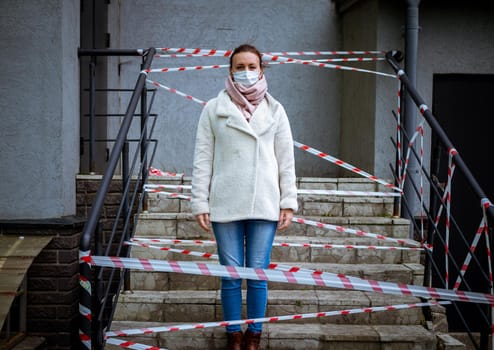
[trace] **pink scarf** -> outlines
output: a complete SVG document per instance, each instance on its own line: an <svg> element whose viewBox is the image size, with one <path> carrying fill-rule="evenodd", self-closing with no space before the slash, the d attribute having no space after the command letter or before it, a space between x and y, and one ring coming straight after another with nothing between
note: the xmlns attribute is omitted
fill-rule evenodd
<svg viewBox="0 0 494 350"><path fill-rule="evenodd" d="M264 98L267 91L267 83L264 74L259 81L251 86L247 87L241 84L237 83L233 81L230 75L229 75L226 80L225 84L227 92L234 102L242 112L248 122L259 104Z"/></svg>

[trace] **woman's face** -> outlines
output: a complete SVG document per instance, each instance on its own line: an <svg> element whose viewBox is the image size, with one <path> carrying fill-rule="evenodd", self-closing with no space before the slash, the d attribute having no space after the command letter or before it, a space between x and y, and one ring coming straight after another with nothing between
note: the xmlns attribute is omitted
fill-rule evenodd
<svg viewBox="0 0 494 350"><path fill-rule="evenodd" d="M245 70L254 71L258 71L261 76L262 71L259 58L255 53L249 52L241 52L232 57L232 62L231 73Z"/></svg>

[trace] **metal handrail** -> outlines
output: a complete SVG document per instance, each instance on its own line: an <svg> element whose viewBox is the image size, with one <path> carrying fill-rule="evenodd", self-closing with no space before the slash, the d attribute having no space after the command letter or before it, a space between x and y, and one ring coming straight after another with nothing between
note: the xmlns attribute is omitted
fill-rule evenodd
<svg viewBox="0 0 494 350"><path fill-rule="evenodd" d="M478 200L479 210L484 210L488 223L489 231L494 218L494 210L483 190L458 152L452 152L455 148L453 144L416 89L405 72L398 64L402 57L400 51L388 51L385 58L397 75L402 85L402 90L406 92L413 102L417 106L428 125L432 133L451 155L452 159L456 168L463 176ZM439 251L451 260L453 269L461 278L467 290L472 290L461 273L462 266L458 266L455 262L447 244L440 235L440 228L435 225L435 219L427 206L422 204L422 209L427 213L426 217L429 224L429 233L427 237L428 243L434 243L434 255ZM491 322L490 318L483 312L478 313L485 325L481 331L480 344L476 343L468 324L458 307L457 303L452 303L453 307L457 312L472 342L476 349L488 349L488 338L490 334ZM452 216L448 222L458 231L458 238L464 245L465 255L470 254L474 263L481 269L478 277L482 277L489 285L490 281L489 273L482 270L482 266L476 256L471 251L471 247ZM439 276L440 282L444 284L447 282L440 273L441 269L431 252L426 250L424 285L431 287L431 276L433 271ZM411 176L406 178L410 186L405 189L401 201L402 209L406 211L408 216L413 218L413 208L409 207L407 198L418 197L421 192ZM421 172L425 174L430 185L432 199L438 198L440 205L444 206L442 197L443 191L423 166ZM411 146L412 154L417 160L419 156ZM401 128L405 137L409 141L407 131ZM413 219L412 224L418 232L419 228ZM476 304L475 307L481 311L481 306ZM396 174L397 179L401 174ZM416 130L408 130L413 133Z"/></svg>
<svg viewBox="0 0 494 350"><path fill-rule="evenodd" d="M146 75L142 70L150 68L155 52L154 47L147 50L79 50L79 56L117 56L124 55L143 56L144 62L136 83L110 155L109 160L83 230L80 241L80 281L81 285L80 302L81 317L80 328L80 340L84 347L90 349L103 349L103 328L108 325L103 324L101 318L109 301L108 293L109 289L102 293L103 285L102 281L103 277L100 269L93 283L91 267L86 260L90 255L92 240L95 245L95 250L98 254L104 250L98 236L100 229L99 221L104 202L117 168L118 163L122 159L123 174L122 179L127 181L123 184L124 188L122 203L117 216L124 215L124 229L119 242L118 252L124 254L122 247L123 240L128 238L129 223L138 190L143 194L143 186L147 178L148 139L147 130ZM135 190L133 196L129 199L129 192L132 177L127 157L121 157L123 153L128 151L128 142L127 138L139 101L141 101L141 133L139 141L141 161L138 180L134 186L141 188ZM95 288L96 301L93 299L92 284ZM143 200L141 195L138 211L142 205ZM116 223L112 231L112 237L116 232ZM136 166L136 158L134 158L132 167ZM120 286L123 279L121 278L119 282ZM109 312L113 314L114 308ZM93 318L93 314L99 317Z"/></svg>

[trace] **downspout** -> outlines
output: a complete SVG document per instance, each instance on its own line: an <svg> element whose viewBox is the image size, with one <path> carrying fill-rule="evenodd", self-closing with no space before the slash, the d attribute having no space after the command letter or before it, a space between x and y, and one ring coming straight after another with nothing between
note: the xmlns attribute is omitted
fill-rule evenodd
<svg viewBox="0 0 494 350"><path fill-rule="evenodd" d="M419 29L419 8L420 0L406 0L407 5L406 12L405 67L405 71L412 85L416 88L417 76L418 37ZM420 169L418 159L411 157L407 167L408 171L407 173L408 181L405 182L404 189L404 195L407 199L410 212L404 212L403 216L410 220L414 220L414 215L420 212L420 202L413 187L412 182L419 183ZM418 125L417 118L417 111L414 103L411 97L405 92L404 119L404 128L411 137L415 131ZM413 240L414 230L413 223L410 227L409 237Z"/></svg>

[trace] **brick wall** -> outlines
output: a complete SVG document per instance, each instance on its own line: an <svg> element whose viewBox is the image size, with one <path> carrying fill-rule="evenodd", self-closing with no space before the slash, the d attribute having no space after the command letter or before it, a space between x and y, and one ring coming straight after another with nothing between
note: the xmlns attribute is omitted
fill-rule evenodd
<svg viewBox="0 0 494 350"><path fill-rule="evenodd" d="M101 175L83 175L77 177L77 207L76 216L42 220L26 220L0 221L0 234L25 235L49 235L55 237L34 260L27 274L28 281L27 320L27 334L45 337L49 350L61 350L78 349L80 345L79 338L79 243L86 219L101 181ZM107 243L121 199L122 181L116 178L111 185L101 213L101 217L103 240ZM123 228L120 223L119 229Z"/></svg>
<svg viewBox="0 0 494 350"><path fill-rule="evenodd" d="M27 273L27 334L45 337L49 349L74 349L73 344L78 340L78 318L79 290L78 272L79 268L78 257L78 249L80 236L84 223L83 219L76 217L64 217L64 218L44 220L22 220L0 222L0 233L6 235L44 236L48 235L54 237L50 242L34 260Z"/></svg>

